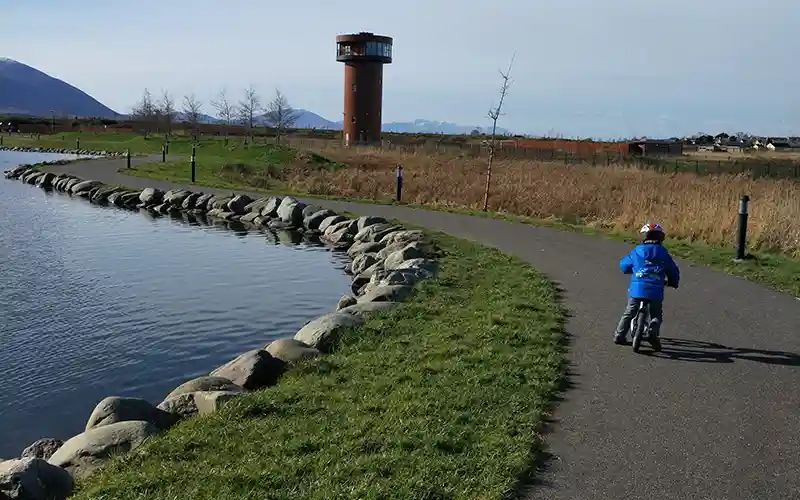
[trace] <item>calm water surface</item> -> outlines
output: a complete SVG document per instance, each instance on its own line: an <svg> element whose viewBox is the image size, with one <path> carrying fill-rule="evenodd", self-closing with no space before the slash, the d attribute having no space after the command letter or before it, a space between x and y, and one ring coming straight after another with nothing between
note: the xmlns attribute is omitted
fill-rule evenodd
<svg viewBox="0 0 800 500"><path fill-rule="evenodd" d="M95 404L108 395L140 397L157 404L167 393L186 380L206 374L246 350L261 347L273 339L292 335L310 319L333 310L338 298L349 291L349 280L343 272L344 258L319 246L301 242L297 235L235 231L219 226L196 226L167 217L154 219L145 213L98 207L77 199L0 177L0 368L2 383L0 394L0 458L17 457L25 446L42 437L68 438L82 431ZM0 171L14 165L58 158L54 155L21 154L0 151Z"/></svg>

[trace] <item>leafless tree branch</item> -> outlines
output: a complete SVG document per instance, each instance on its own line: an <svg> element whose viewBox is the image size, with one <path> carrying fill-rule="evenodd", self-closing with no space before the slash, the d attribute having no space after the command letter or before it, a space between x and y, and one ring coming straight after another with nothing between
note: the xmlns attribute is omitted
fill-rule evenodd
<svg viewBox="0 0 800 500"><path fill-rule="evenodd" d="M154 122L157 117L157 107L154 103L151 94L147 88L145 88L142 94L140 101L134 105L131 112L131 116L135 122L140 122L145 127L144 131L145 137L149 134L154 126Z"/></svg>
<svg viewBox="0 0 800 500"><path fill-rule="evenodd" d="M502 114L502 108L504 101L511 83L510 75L514 60L516 54L512 54L510 63L506 71L499 70L502 80L502 84L499 90L500 94L500 99L497 106L490 108L488 115L492 122L492 131L489 146L489 153L483 210L487 212L493 163L495 154L497 121Z"/></svg>
<svg viewBox="0 0 800 500"><path fill-rule="evenodd" d="M268 103L264 117L267 124L276 130L276 141L279 145L283 132L287 129L292 127L295 123L299 115L290 105L287 99L278 88L276 91L274 99Z"/></svg>
<svg viewBox="0 0 800 500"><path fill-rule="evenodd" d="M162 90L162 94L160 104L160 113L166 126L167 135L172 133L172 125L175 118L176 112L174 99L167 90Z"/></svg>
<svg viewBox="0 0 800 500"><path fill-rule="evenodd" d="M229 132L229 128L233 121L238 111L235 105L228 100L226 88L222 88L219 93L216 99L211 101L211 105L216 111L217 117L224 122L225 128L226 140Z"/></svg>
<svg viewBox="0 0 800 500"><path fill-rule="evenodd" d="M261 111L261 99L251 84L244 92L244 98L239 103L238 107L240 120L245 126L250 134L252 135L256 115Z"/></svg>
<svg viewBox="0 0 800 500"><path fill-rule="evenodd" d="M196 98L194 92L185 96L183 102L183 110L184 118L191 126L193 131L193 135L196 136L198 132L198 124L199 124L202 107L202 103Z"/></svg>

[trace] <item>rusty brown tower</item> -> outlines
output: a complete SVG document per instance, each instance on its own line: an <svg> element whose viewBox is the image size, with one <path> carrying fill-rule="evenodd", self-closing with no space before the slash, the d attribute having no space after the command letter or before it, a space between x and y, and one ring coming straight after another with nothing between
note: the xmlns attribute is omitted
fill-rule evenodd
<svg viewBox="0 0 800 500"><path fill-rule="evenodd" d="M378 143L381 139L382 109L382 91L383 65L392 63L392 38L365 32L337 36L337 61L345 63L343 137L345 145Z"/></svg>

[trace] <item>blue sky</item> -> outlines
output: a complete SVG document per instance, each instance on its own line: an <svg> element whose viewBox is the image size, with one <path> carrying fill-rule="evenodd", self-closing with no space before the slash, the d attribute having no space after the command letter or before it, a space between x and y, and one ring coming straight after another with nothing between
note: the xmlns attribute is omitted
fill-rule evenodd
<svg viewBox="0 0 800 500"><path fill-rule="evenodd" d="M384 121L406 121L422 118L485 126L487 109L497 100L498 72L516 52L513 82L499 125L522 133L608 138L639 136L663 137L718 131L800 135L800 3L796 0L764 0L755 3L738 0L559 0L473 2L460 0L341 2L330 0L281 1L259 0L139 0L128 2L89 0L0 0L1 56L16 59L78 86L117 111L127 112L146 86L156 95L164 88L179 96L191 91L207 103L224 85L237 97L250 83L265 97L280 87L295 107L308 109L334 121L342 118L343 67L335 61L335 35L350 32L369 31L394 37L394 62L384 69Z"/></svg>

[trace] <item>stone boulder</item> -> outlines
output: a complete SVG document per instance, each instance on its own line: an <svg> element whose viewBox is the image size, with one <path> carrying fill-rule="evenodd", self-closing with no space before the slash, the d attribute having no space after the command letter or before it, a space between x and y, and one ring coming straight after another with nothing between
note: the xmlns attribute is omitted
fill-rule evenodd
<svg viewBox="0 0 800 500"><path fill-rule="evenodd" d="M124 191L117 191L115 192L110 194L107 199L108 202L116 206L122 206L122 196L128 192Z"/></svg>
<svg viewBox="0 0 800 500"><path fill-rule="evenodd" d="M345 217L340 215L333 215L335 216L330 216L326 218L322 221L317 229L323 233L332 225L349 220Z"/></svg>
<svg viewBox="0 0 800 500"><path fill-rule="evenodd" d="M285 223L291 224L296 227L300 227L303 222L303 210L305 206L303 203L291 197L284 197L277 210L277 215L280 220Z"/></svg>
<svg viewBox="0 0 800 500"><path fill-rule="evenodd" d="M425 258L429 255L427 249L419 242L412 242L401 249L391 253L385 258L384 265L384 269L391 270L399 268L402 263L412 259Z"/></svg>
<svg viewBox="0 0 800 500"><path fill-rule="evenodd" d="M83 192L87 192L94 188L102 185L103 183L99 181L93 180L86 180L88 181L83 181L76 183L71 187L70 192L73 194L77 194Z"/></svg>
<svg viewBox="0 0 800 500"><path fill-rule="evenodd" d="M376 253L381 251L384 247L383 243L373 242L359 242L354 244L348 249L347 253L350 257L355 258L358 254Z"/></svg>
<svg viewBox="0 0 800 500"><path fill-rule="evenodd" d="M142 444L146 439L158 433L159 429L151 423L142 421L124 421L91 429L68 440L48 461L49 463L68 470L76 478L85 477L113 455L130 451Z"/></svg>
<svg viewBox="0 0 800 500"><path fill-rule="evenodd" d="M264 350L256 349L247 352L211 372L209 376L216 376L225 378L248 391L254 391L275 384L285 370L285 363Z"/></svg>
<svg viewBox="0 0 800 500"><path fill-rule="evenodd" d="M367 285L363 293L358 299L358 303L377 302L401 302L408 298L414 290L412 286L404 285L397 285L375 286Z"/></svg>
<svg viewBox="0 0 800 500"><path fill-rule="evenodd" d="M344 295L338 302L336 307L336 311L339 311L343 309L353 305L357 303L357 299L355 297L348 295Z"/></svg>
<svg viewBox="0 0 800 500"><path fill-rule="evenodd" d="M309 205L305 205L302 211L304 219L309 217L315 213L320 211L324 209L323 208L319 206L311 204Z"/></svg>
<svg viewBox="0 0 800 500"><path fill-rule="evenodd" d="M164 202L177 207L182 207L184 202L192 193L187 190L174 190L166 193L164 197Z"/></svg>
<svg viewBox="0 0 800 500"><path fill-rule="evenodd" d="M55 175L49 172L45 172L44 174L37 179L36 186L43 188L48 188L52 187L52 184L55 178Z"/></svg>
<svg viewBox="0 0 800 500"><path fill-rule="evenodd" d="M260 212L263 217L274 218L278 216L278 209L281 204L283 200L281 197L272 197L267 200L267 202Z"/></svg>
<svg viewBox="0 0 800 500"><path fill-rule="evenodd" d="M378 242L386 235L394 232L403 230L402 226L397 226L389 224L378 223L368 226L357 233L354 238L354 242L368 242L373 241Z"/></svg>
<svg viewBox="0 0 800 500"><path fill-rule="evenodd" d="M287 363L287 365L293 365L299 362L309 360L317 357L321 355L321 351L302 342L293 338L286 338L276 340L267 345L265 350L275 358Z"/></svg>
<svg viewBox="0 0 800 500"><path fill-rule="evenodd" d="M242 216L240 220L241 222L250 223L252 224L257 219L261 217L258 213L259 212L248 212L248 213Z"/></svg>
<svg viewBox="0 0 800 500"><path fill-rule="evenodd" d="M151 423L160 430L166 430L176 423L179 419L174 415L157 408L150 403L142 399L125 397L107 397L97 405L89 418L85 428L86 431L96 428L124 421L143 421Z"/></svg>
<svg viewBox="0 0 800 500"><path fill-rule="evenodd" d="M7 500L65 500L72 494L74 487L74 481L69 472L40 458L23 458L23 459L0 462L0 499Z"/></svg>
<svg viewBox="0 0 800 500"><path fill-rule="evenodd" d="M36 441L22 451L20 458L38 458L48 460L64 443L62 440L53 438L43 438Z"/></svg>
<svg viewBox="0 0 800 500"><path fill-rule="evenodd" d="M91 196L91 201L95 203L104 203L108 202L108 197L117 192L122 190L122 188L114 186L115 187L105 187L101 188Z"/></svg>
<svg viewBox="0 0 800 500"><path fill-rule="evenodd" d="M234 197L234 195L224 197L226 196L215 196L212 202L208 202L209 210L214 209L218 209L222 211L228 211L228 204Z"/></svg>
<svg viewBox="0 0 800 500"><path fill-rule="evenodd" d="M377 224L387 224L388 222L385 218L381 217L373 216L362 216L357 219L357 232L361 231L367 227Z"/></svg>
<svg viewBox="0 0 800 500"><path fill-rule="evenodd" d="M355 257L349 266L348 271L352 274L356 275L360 274L378 262L375 254L364 253L366 254L360 254Z"/></svg>
<svg viewBox="0 0 800 500"><path fill-rule="evenodd" d="M304 227L310 230L319 230L321 224L324 220L334 216L337 214L331 210L327 209L323 209L305 217L303 223Z"/></svg>
<svg viewBox="0 0 800 500"><path fill-rule="evenodd" d="M210 208L207 205L209 201L213 199L214 195L210 193L200 195L195 201L195 205L194 208L200 210L206 211Z"/></svg>
<svg viewBox="0 0 800 500"><path fill-rule="evenodd" d="M140 193L133 192L135 193L128 193L121 196L121 202L123 206L128 207L134 207L141 200Z"/></svg>
<svg viewBox="0 0 800 500"><path fill-rule="evenodd" d="M379 270L383 269L381 261L377 262L354 277L351 285L351 289L355 295L360 295L363 289L370 281L373 275Z"/></svg>
<svg viewBox="0 0 800 500"><path fill-rule="evenodd" d="M81 182L80 179L76 178L71 178L67 183L65 187L64 186L64 191L67 192L71 193L72 187L73 187L80 182Z"/></svg>
<svg viewBox="0 0 800 500"><path fill-rule="evenodd" d="M196 203L201 196L203 196L202 193L190 193L183 201L181 204L181 208L185 210L191 210L196 208Z"/></svg>
<svg viewBox="0 0 800 500"><path fill-rule="evenodd" d="M427 238L424 232L419 230L403 230L401 231L392 232L383 236L383 237L379 242L387 246L399 242L407 244L416 241L426 241Z"/></svg>
<svg viewBox="0 0 800 500"><path fill-rule="evenodd" d="M163 200L163 192L157 189L153 188L146 188L140 193L139 198L141 203L147 206L151 206L161 204Z"/></svg>
<svg viewBox="0 0 800 500"><path fill-rule="evenodd" d="M397 265L394 269L399 271L409 269L413 269L426 274L426 277L431 277L435 276L438 270L438 262L434 260L425 258L417 258L404 261Z"/></svg>
<svg viewBox="0 0 800 500"><path fill-rule="evenodd" d="M183 394L200 391L222 391L241 392L243 388L233 383L230 379L219 376L203 376L188 381L182 384L167 395L167 399Z"/></svg>
<svg viewBox="0 0 800 500"><path fill-rule="evenodd" d="M158 408L182 418L188 419L200 415L205 415L214 412L225 402L244 393L240 391L194 391L167 398L158 405Z"/></svg>
<svg viewBox="0 0 800 500"><path fill-rule="evenodd" d="M370 313L388 311L402 304L398 302L383 301L381 302L366 302L354 304L340 310L340 312L359 316L363 316Z"/></svg>
<svg viewBox="0 0 800 500"><path fill-rule="evenodd" d="M321 238L335 248L340 249L346 249L350 247L353 242L353 235L346 226L338 231L328 234L327 233Z"/></svg>
<svg viewBox="0 0 800 500"><path fill-rule="evenodd" d="M228 202L227 207L228 211L232 212L238 215L243 215L249 212L246 208L254 201L249 196L245 195L236 195Z"/></svg>
<svg viewBox="0 0 800 500"><path fill-rule="evenodd" d="M256 215L259 215L262 209L266 206L270 199L270 197L263 197L250 203L245 207L245 211L249 213L256 213Z"/></svg>
<svg viewBox="0 0 800 500"><path fill-rule="evenodd" d="M294 339L316 348L323 352L328 351L333 344L337 341L343 331L363 325L363 320L359 317L343 313L335 312L320 317L306 324L294 337Z"/></svg>
<svg viewBox="0 0 800 500"><path fill-rule="evenodd" d="M345 229L349 234L354 235L357 233L356 224L358 220L345 220L335 224L331 224L323 233L326 237L334 233L339 232Z"/></svg>
<svg viewBox="0 0 800 500"><path fill-rule="evenodd" d="M371 278L369 284L380 287L394 285L400 285L413 286L420 281L430 277L429 273L421 269L413 268L390 270L383 270L377 271Z"/></svg>

